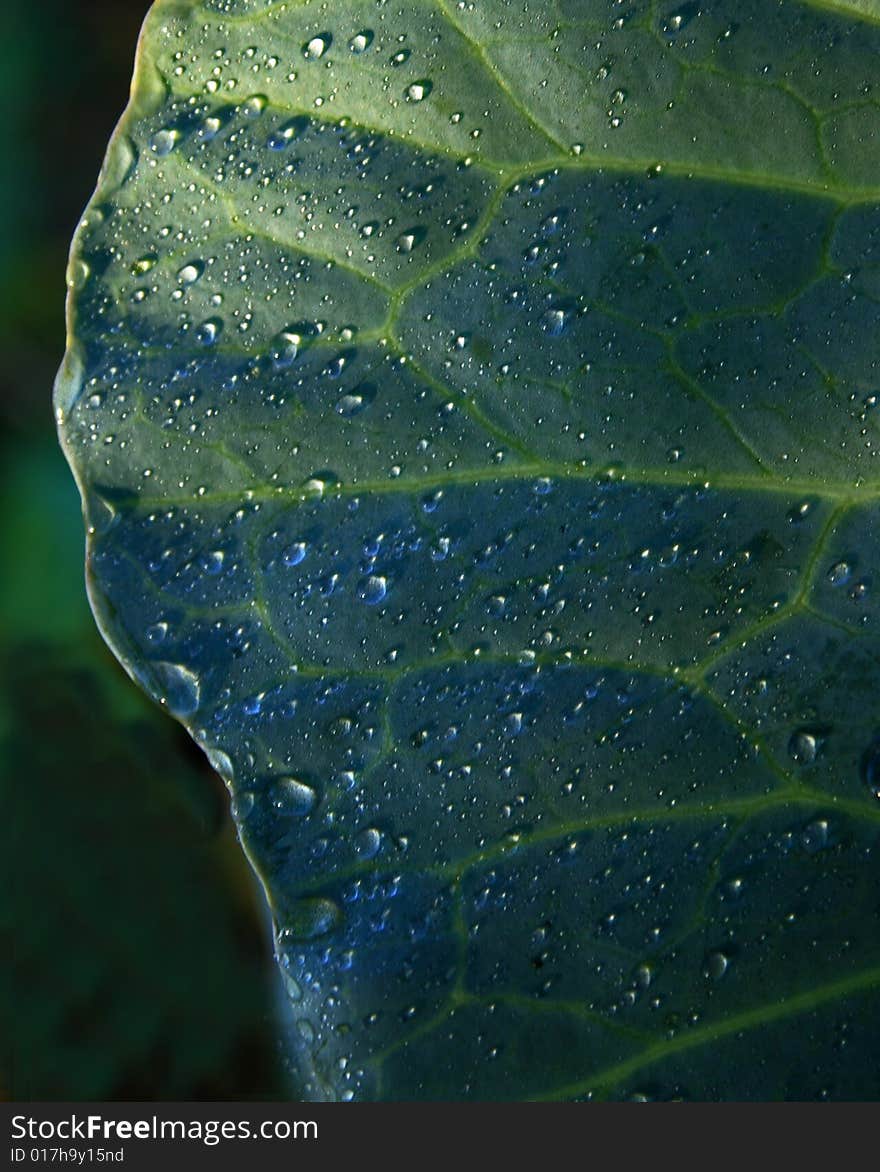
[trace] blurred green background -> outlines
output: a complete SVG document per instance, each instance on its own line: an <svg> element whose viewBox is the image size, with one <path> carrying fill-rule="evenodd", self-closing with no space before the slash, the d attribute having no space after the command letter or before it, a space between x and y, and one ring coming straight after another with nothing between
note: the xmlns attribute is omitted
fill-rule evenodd
<svg viewBox="0 0 880 1172"><path fill-rule="evenodd" d="M15 1099L277 1098L287 1093L274 1023L278 997L267 922L259 893L235 840L223 787L184 731L141 697L102 643L89 612L83 585L83 532L77 492L56 442L50 388L64 349L64 273L69 240L93 188L107 141L126 100L137 34L148 0L95 0L82 6L66 0L15 1L6 10L0 52L0 109L4 110L0 224L0 473L3 493L0 523L0 783L2 791L0 914L0 1097Z"/></svg>

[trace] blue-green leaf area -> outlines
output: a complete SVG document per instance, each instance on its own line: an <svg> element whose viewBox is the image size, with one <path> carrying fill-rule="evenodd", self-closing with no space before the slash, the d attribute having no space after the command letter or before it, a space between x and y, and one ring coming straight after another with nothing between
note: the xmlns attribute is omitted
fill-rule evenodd
<svg viewBox="0 0 880 1172"><path fill-rule="evenodd" d="M228 783L241 840L266 888L297 1031L292 1043L300 1078L313 1098L875 1098L880 1090L872 1046L880 968L876 891L880 784L876 375L880 358L880 125L877 108L880 14L875 4L683 5L422 3L403 13L373 4L228 3L157 3L143 32L132 98L75 241L71 264L70 347L55 391L61 434L86 502L91 600L104 633L133 676L189 728Z"/></svg>

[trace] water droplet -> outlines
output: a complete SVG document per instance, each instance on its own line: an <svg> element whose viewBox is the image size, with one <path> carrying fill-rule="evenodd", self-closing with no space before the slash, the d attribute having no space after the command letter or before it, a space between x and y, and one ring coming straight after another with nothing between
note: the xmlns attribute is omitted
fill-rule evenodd
<svg viewBox="0 0 880 1172"><path fill-rule="evenodd" d="M788 511L787 516L788 520L793 524L799 524L809 517L813 509L815 501L807 499L796 504Z"/></svg>
<svg viewBox="0 0 880 1172"><path fill-rule="evenodd" d="M278 941L280 947L292 942L309 940L330 933L342 922L342 912L338 904L326 897L310 897L297 900L285 917L285 926L279 934Z"/></svg>
<svg viewBox="0 0 880 1172"><path fill-rule="evenodd" d="M231 808L233 816L238 822L242 821L249 816L253 809L255 804L254 794L250 791L242 791L234 797L231 804Z"/></svg>
<svg viewBox="0 0 880 1172"><path fill-rule="evenodd" d="M280 125L269 137L267 141L268 147L273 150L281 150L300 137L309 125L309 120L304 116L298 116Z"/></svg>
<svg viewBox="0 0 880 1172"><path fill-rule="evenodd" d="M433 83L427 79L421 79L409 84L404 92L406 100L412 102L420 102L427 98L433 89Z"/></svg>
<svg viewBox="0 0 880 1172"><path fill-rule="evenodd" d="M322 33L312 38L302 46L302 50L303 56L307 59L316 59L322 57L325 52L329 49L333 39L331 33Z"/></svg>
<svg viewBox="0 0 880 1172"><path fill-rule="evenodd" d="M311 786L296 777L283 777L276 780L271 789L271 802L273 807L280 812L300 816L308 814L316 805L318 796L316 790Z"/></svg>
<svg viewBox="0 0 880 1172"><path fill-rule="evenodd" d="M197 281L204 271L204 264L200 261L194 261L185 265L178 271L177 276L178 281L183 285L187 285L192 284Z"/></svg>
<svg viewBox="0 0 880 1172"><path fill-rule="evenodd" d="M377 605L385 599L388 589L386 577L371 575L361 580L358 585L357 596L368 605Z"/></svg>
<svg viewBox="0 0 880 1172"><path fill-rule="evenodd" d="M215 343L221 334L223 327L222 319L214 317L205 321L198 326L195 333L196 340L203 345L211 345Z"/></svg>
<svg viewBox="0 0 880 1172"><path fill-rule="evenodd" d="M842 560L831 566L827 576L829 584L834 587L838 587L844 585L850 581L852 574L852 566L847 562Z"/></svg>
<svg viewBox="0 0 880 1172"><path fill-rule="evenodd" d="M829 837L829 822L824 819L814 819L804 829L801 836L803 847L810 854L816 853L828 845Z"/></svg>
<svg viewBox="0 0 880 1172"><path fill-rule="evenodd" d="M398 238L396 243L397 251L403 253L410 253L423 241L426 235L426 229L418 227L410 229L402 233Z"/></svg>
<svg viewBox="0 0 880 1172"><path fill-rule="evenodd" d="M167 156L175 147L180 137L179 131L172 129L162 129L154 134L150 140L149 145L154 154L160 157Z"/></svg>
<svg viewBox="0 0 880 1172"><path fill-rule="evenodd" d="M246 117L255 117L260 115L266 108L268 101L267 96L260 94L249 97L242 105L242 111Z"/></svg>
<svg viewBox="0 0 880 1172"><path fill-rule="evenodd" d="M365 859L372 858L379 852L381 846L382 834L378 829L372 827L364 830L359 833L355 841L355 850L360 857Z"/></svg>
<svg viewBox="0 0 880 1172"><path fill-rule="evenodd" d="M349 48L352 53L356 54L360 54L366 51L372 43L374 38L373 30L365 29L356 34L349 43Z"/></svg>
<svg viewBox="0 0 880 1172"><path fill-rule="evenodd" d="M350 392L342 396L335 405L337 413L347 418L358 414L369 406L375 398L377 391L376 385L369 383L361 383Z"/></svg>
<svg viewBox="0 0 880 1172"><path fill-rule="evenodd" d="M200 704L200 680L196 673L183 665L161 661L153 664L152 668L160 687L163 702L175 716L184 717L192 715Z"/></svg>
<svg viewBox="0 0 880 1172"><path fill-rule="evenodd" d="M225 560L225 553L221 550L216 550L205 554L201 561L202 567L207 574L213 576L220 574L223 568Z"/></svg>
<svg viewBox="0 0 880 1172"><path fill-rule="evenodd" d="M795 763L803 766L813 764L823 746L829 730L824 728L806 727L800 727L793 732L788 743L788 753Z"/></svg>
<svg viewBox="0 0 880 1172"><path fill-rule="evenodd" d="M232 761L229 755L221 749L214 747L206 747L205 752L210 764L227 784L231 783L234 778L234 769Z"/></svg>
<svg viewBox="0 0 880 1172"><path fill-rule="evenodd" d="M308 546L305 541L299 541L293 543L285 549L282 555L282 560L285 566L292 567L301 563L306 557Z"/></svg>
<svg viewBox="0 0 880 1172"><path fill-rule="evenodd" d="M130 269L131 275L137 277L145 274L151 270L157 262L158 258L156 254L148 254L138 259L131 265Z"/></svg>
<svg viewBox="0 0 880 1172"><path fill-rule="evenodd" d="M706 959L704 970L706 977L712 980L719 980L727 973L729 966L729 959L722 951L716 951L709 954Z"/></svg>
<svg viewBox="0 0 880 1172"><path fill-rule="evenodd" d="M551 337L560 337L566 329L572 315L571 308L561 304L554 304L549 307L541 317L541 327L545 333Z"/></svg>
<svg viewBox="0 0 880 1172"><path fill-rule="evenodd" d="M148 642L154 645L158 645L165 640L169 629L169 624L163 620L148 627L145 633Z"/></svg>
<svg viewBox="0 0 880 1172"><path fill-rule="evenodd" d="M203 121L197 133L197 137L203 141L211 141L219 132L223 124L221 118L214 116L207 116Z"/></svg>

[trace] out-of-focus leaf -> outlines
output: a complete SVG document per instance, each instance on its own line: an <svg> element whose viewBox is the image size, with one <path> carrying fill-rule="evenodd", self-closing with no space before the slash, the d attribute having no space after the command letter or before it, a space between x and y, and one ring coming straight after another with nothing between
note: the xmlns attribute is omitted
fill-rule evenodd
<svg viewBox="0 0 880 1172"><path fill-rule="evenodd" d="M0 1079L15 1099L198 1098L274 1097L284 1086L272 1029L273 998L260 931L246 889L229 860L234 846L223 826L223 802L203 773L181 753L171 728L157 728L153 718L139 722L114 720L104 674L65 651L21 642L5 647L0 667L4 732L1 749L3 894L0 900L0 930L5 958L0 995Z"/></svg>
<svg viewBox="0 0 880 1172"><path fill-rule="evenodd" d="M879 816L877 422L880 273L880 9L875 2L622 5L593 0L385 5L170 0L156 4L143 35L133 94L72 251L71 343L55 396L62 436L86 501L92 600L104 633L131 673L193 732L231 788L241 837L268 890L310 1094L319 1097L876 1097L879 948L876 858Z"/></svg>

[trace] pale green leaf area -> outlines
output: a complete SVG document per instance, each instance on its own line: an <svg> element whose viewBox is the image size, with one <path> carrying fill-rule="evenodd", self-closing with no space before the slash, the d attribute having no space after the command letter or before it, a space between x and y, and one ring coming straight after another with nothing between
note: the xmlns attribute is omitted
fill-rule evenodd
<svg viewBox="0 0 880 1172"><path fill-rule="evenodd" d="M133 676L189 728L228 783L240 837L267 891L296 1026L291 1048L307 1096L333 1099L878 1098L880 747L880 431L880 4L874 1L623 4L608 0L277 3L169 1L155 4L142 37L132 97L72 249L69 347L55 395L61 433L86 504L90 596L104 634Z"/></svg>

